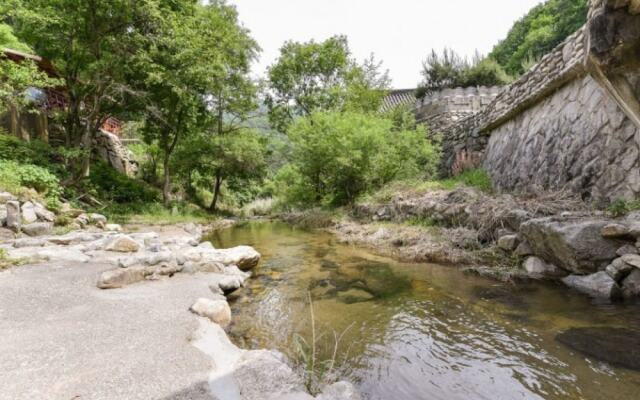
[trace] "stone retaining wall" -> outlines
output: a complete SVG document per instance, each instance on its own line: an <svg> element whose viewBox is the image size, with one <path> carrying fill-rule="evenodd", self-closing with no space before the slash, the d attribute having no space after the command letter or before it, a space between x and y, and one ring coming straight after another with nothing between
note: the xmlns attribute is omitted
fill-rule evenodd
<svg viewBox="0 0 640 400"><path fill-rule="evenodd" d="M479 112L443 130L444 142L444 156L440 170L446 175L482 165L492 177L498 189L526 191L568 188L596 201L610 201L621 198L632 199L640 197L640 7L637 0L599 0L593 2L588 23L555 49L518 80L501 91L490 104Z"/></svg>

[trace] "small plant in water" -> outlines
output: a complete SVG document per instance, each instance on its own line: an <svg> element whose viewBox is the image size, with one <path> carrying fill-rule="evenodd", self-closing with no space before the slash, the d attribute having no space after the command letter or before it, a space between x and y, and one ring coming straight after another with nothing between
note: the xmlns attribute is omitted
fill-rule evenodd
<svg viewBox="0 0 640 400"><path fill-rule="evenodd" d="M294 334L293 341L296 358L296 364L300 367L307 391L311 394L315 395L321 392L323 386L336 382L339 378L336 372L345 361L347 357L348 351L344 353L344 356L340 362L338 359L338 351L341 342L344 336L353 325L353 323L346 328L343 332L339 334L334 330L332 333L332 338L328 340L324 340L326 335L317 331L315 316L312 297L308 292L308 299L310 308L311 338L305 339L301 334Z"/></svg>

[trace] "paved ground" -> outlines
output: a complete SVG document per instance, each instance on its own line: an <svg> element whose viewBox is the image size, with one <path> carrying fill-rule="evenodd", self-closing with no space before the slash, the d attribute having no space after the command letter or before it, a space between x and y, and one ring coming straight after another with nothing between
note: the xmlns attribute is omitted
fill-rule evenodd
<svg viewBox="0 0 640 400"><path fill-rule="evenodd" d="M213 399L207 389L207 376L212 367L212 360L189 343L199 325L198 319L187 310L197 298L211 296L206 275L178 275L164 281L146 282L121 289L104 291L95 287L98 275L113 266L96 264L59 265L22 266L0 273L0 400L39 399L69 400L106 399L112 400L155 399Z"/></svg>

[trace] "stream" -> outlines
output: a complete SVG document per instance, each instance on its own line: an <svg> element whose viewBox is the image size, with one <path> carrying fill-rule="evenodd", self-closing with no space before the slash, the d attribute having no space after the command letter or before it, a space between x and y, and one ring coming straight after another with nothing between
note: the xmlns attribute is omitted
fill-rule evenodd
<svg viewBox="0 0 640 400"><path fill-rule="evenodd" d="M573 327L617 327L640 330L640 305L597 302L554 283L539 283L514 286L463 273L454 267L429 264L405 264L374 255L366 250L340 244L328 233L301 230L281 223L253 222L230 229L213 232L208 238L217 247L226 248L244 244L255 247L264 256L247 286L230 297L234 319L229 334L241 348L275 348L294 360L301 357L297 345L312 338L310 296L313 306L318 360L332 359L336 336L342 336L337 348L335 368L340 378L353 382L367 400L461 399L640 399L640 372L614 367L575 352L555 339L557 334Z"/></svg>

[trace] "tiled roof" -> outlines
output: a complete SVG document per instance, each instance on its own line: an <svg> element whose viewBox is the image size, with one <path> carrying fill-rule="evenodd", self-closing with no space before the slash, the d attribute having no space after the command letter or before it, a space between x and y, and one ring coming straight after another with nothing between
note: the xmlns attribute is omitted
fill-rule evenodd
<svg viewBox="0 0 640 400"><path fill-rule="evenodd" d="M412 104L416 102L416 89L400 89L396 90L391 90L384 99L381 107L381 111L384 112L388 111L396 107L406 105Z"/></svg>

